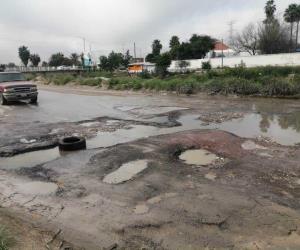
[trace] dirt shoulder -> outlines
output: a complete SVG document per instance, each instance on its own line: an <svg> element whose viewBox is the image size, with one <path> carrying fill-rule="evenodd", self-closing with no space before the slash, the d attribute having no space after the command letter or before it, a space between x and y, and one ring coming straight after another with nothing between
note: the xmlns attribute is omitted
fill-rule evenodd
<svg viewBox="0 0 300 250"><path fill-rule="evenodd" d="M60 230L53 232L49 231L37 224L33 224L37 220L34 218L26 217L22 214L15 211L9 210L1 207L0 212L0 224L2 228L5 228L5 230L10 239L11 244L9 245L9 249L14 250L40 250L45 249L58 250L66 248L71 246L75 249L72 245L66 242L62 239Z"/></svg>

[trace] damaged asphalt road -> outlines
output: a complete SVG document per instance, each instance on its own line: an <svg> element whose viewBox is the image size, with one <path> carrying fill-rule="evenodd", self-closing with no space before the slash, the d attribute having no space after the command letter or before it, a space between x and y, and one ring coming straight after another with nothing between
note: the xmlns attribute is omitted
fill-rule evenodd
<svg viewBox="0 0 300 250"><path fill-rule="evenodd" d="M41 230L60 231L59 238L72 243L74 249L197 249L299 249L300 245L300 195L300 148L294 143L287 145L286 141L300 142L298 123L300 105L294 101L282 101L281 105L276 105L273 100L211 97L137 96L87 96L41 91L41 102L39 106L23 105L5 107L0 114L1 125L0 158L0 200L2 209L7 209L25 218ZM60 154L55 147L58 137L75 134L87 137L88 150L65 154ZM259 118L257 126L241 135L245 120ZM202 154L191 154L186 162L180 158L184 152L201 150ZM73 109L76 103L83 103L83 108L78 105L78 110ZM61 110L55 111L61 103L65 103Z"/></svg>

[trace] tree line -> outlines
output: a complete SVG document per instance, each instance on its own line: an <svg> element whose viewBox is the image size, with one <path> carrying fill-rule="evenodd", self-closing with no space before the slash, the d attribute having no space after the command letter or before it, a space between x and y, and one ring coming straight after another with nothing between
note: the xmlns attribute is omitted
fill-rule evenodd
<svg viewBox="0 0 300 250"><path fill-rule="evenodd" d="M296 4L290 4L285 11L283 17L281 17L276 14L277 8L274 0L267 0L265 7L265 19L259 23L250 23L239 33L231 39L230 44L233 49L237 52L247 52L251 55L262 54L271 54L282 53L295 52L299 46L298 42L300 17L300 5Z"/></svg>
<svg viewBox="0 0 300 250"><path fill-rule="evenodd" d="M44 67L49 66L53 66L55 67L64 65L65 66L74 66L72 65L78 66L83 65L83 55L78 55L77 53L73 53L68 57L63 54L63 53L59 52L58 53L52 54L48 62L44 61L42 62L42 66ZM19 57L25 67L27 67L29 63L30 62L31 62L31 66L35 66L34 67L38 66L41 61L40 56L37 54L31 54L29 49L25 46L21 46L18 50Z"/></svg>

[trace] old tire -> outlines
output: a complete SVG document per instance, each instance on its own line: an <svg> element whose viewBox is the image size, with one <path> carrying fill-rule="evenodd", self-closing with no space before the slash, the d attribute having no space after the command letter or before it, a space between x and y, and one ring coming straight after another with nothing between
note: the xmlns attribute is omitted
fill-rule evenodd
<svg viewBox="0 0 300 250"><path fill-rule="evenodd" d="M86 142L85 138L73 136L69 137L66 137L59 140L59 150L62 151L72 151L86 149Z"/></svg>
<svg viewBox="0 0 300 250"><path fill-rule="evenodd" d="M2 95L4 94L0 94L0 104L3 105L7 105L8 103L4 96Z"/></svg>

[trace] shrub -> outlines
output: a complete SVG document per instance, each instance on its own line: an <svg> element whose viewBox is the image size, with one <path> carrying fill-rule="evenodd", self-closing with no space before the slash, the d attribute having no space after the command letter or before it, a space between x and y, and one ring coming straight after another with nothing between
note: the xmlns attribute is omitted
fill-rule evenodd
<svg viewBox="0 0 300 250"><path fill-rule="evenodd" d="M25 74L25 78L27 81L31 81L35 79L36 78L36 74L28 73L29 74Z"/></svg>
<svg viewBox="0 0 300 250"><path fill-rule="evenodd" d="M75 77L69 74L67 75L57 75L59 74L51 76L50 75L51 82L52 82L56 85L64 85L74 80L75 78Z"/></svg>
<svg viewBox="0 0 300 250"><path fill-rule="evenodd" d="M222 79L215 79L207 83L205 86L207 90L217 93L230 94L235 94L250 95L259 93L259 86L256 82L245 79L233 78L226 78Z"/></svg>
<svg viewBox="0 0 300 250"><path fill-rule="evenodd" d="M109 88L113 88L115 86L119 84L119 80L114 78L110 79L108 82L108 86Z"/></svg>
<svg viewBox="0 0 300 250"><path fill-rule="evenodd" d="M8 231L7 230L7 229L2 226L0 226L0 250L8 250L14 245L15 241L14 237L12 237Z"/></svg>
<svg viewBox="0 0 300 250"><path fill-rule="evenodd" d="M134 82L132 86L133 90L137 90L142 89L143 85L139 82Z"/></svg>
<svg viewBox="0 0 300 250"><path fill-rule="evenodd" d="M261 79L262 83L262 93L267 96L288 96L297 94L299 90L298 86L291 81L286 78L270 77L265 77Z"/></svg>
<svg viewBox="0 0 300 250"><path fill-rule="evenodd" d="M202 62L202 69L205 70L211 70L212 68L210 61L206 61L208 62Z"/></svg>
<svg viewBox="0 0 300 250"><path fill-rule="evenodd" d="M146 71L141 72L143 73L138 74L139 77L143 79L150 79L151 78L151 74L146 70Z"/></svg>
<svg viewBox="0 0 300 250"><path fill-rule="evenodd" d="M101 84L102 80L99 78L88 78L84 79L85 78L81 79L79 80L81 81L79 81L81 85L96 86L101 86Z"/></svg>

